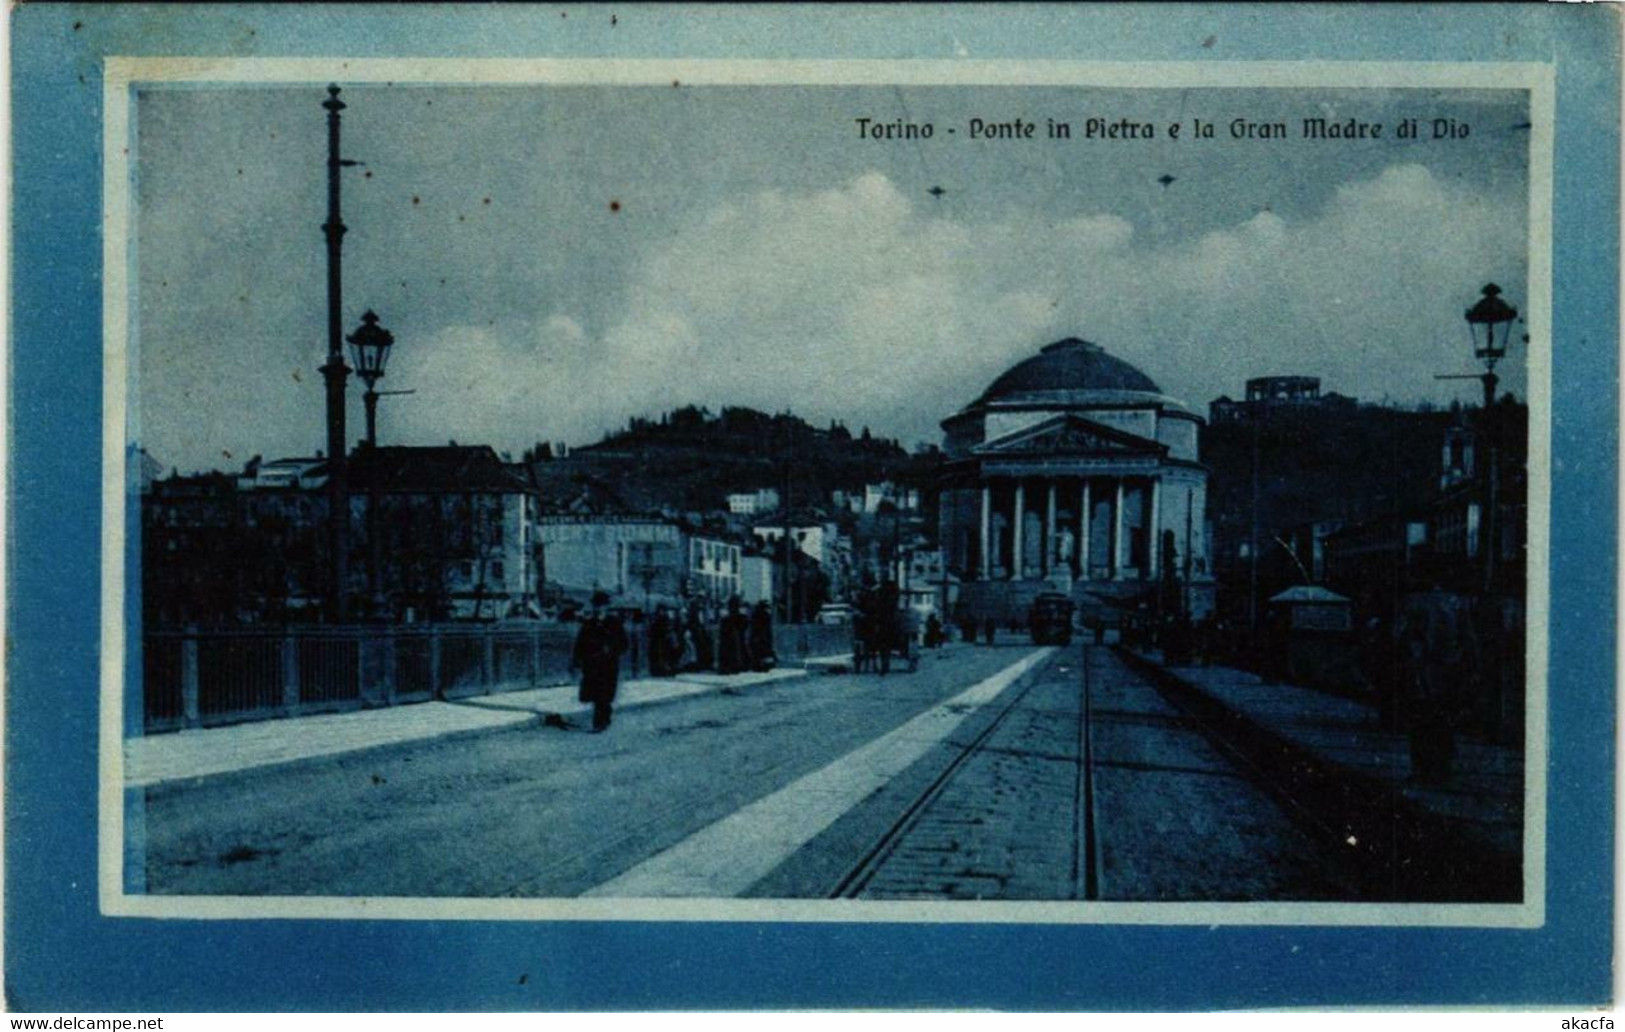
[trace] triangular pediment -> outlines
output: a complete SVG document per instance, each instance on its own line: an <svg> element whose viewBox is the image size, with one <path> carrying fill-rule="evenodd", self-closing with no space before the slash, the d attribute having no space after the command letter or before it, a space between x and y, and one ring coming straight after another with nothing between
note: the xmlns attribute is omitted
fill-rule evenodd
<svg viewBox="0 0 1625 1032"><path fill-rule="evenodd" d="M983 443L972 449L976 455L1098 455L1103 453L1119 455L1165 455L1168 445L1072 414L1062 414Z"/></svg>

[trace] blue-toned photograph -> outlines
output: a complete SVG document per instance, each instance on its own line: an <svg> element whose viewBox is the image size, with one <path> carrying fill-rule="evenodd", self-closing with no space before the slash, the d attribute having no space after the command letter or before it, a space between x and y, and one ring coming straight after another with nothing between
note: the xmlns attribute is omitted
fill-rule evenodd
<svg viewBox="0 0 1625 1032"><path fill-rule="evenodd" d="M1529 419L1550 416L1531 368L1530 298L1532 110L1529 89L712 84L134 84L130 110L130 505L139 504L139 678L127 685L123 785L142 839L123 883L143 896L857 900L943 920L987 902L1501 904L1488 920L1526 921L1528 804L1543 810L1526 747L1528 597L1531 489Z"/></svg>
<svg viewBox="0 0 1625 1032"><path fill-rule="evenodd" d="M12 11L4 760L4 1006L47 1017L204 1012L1173 1011L1602 1007L1612 1000L1618 439L1620 62L1616 19L1579 7L1306 5L206 5L41 3Z"/></svg>

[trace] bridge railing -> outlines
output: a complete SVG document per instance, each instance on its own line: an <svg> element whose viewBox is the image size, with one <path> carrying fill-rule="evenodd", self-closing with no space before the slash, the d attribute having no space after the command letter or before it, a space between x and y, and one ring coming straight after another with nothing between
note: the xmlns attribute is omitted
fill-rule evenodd
<svg viewBox="0 0 1625 1032"><path fill-rule="evenodd" d="M143 725L148 733L281 717L447 699L571 683L570 658L578 625L572 624L487 624L236 629L150 630L143 635L141 657ZM775 647L781 664L794 665L808 658L849 650L850 628L815 625L775 626ZM628 627L630 648L623 660L623 676L645 676L647 645L643 626Z"/></svg>

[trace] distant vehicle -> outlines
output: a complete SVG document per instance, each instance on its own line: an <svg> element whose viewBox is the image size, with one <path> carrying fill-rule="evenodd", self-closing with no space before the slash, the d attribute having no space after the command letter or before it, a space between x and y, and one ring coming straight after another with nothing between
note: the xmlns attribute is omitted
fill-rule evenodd
<svg viewBox="0 0 1625 1032"><path fill-rule="evenodd" d="M851 624L855 618L855 610L850 604L842 603L830 603L822 606L817 613L815 619L818 624L838 626Z"/></svg>
<svg viewBox="0 0 1625 1032"><path fill-rule="evenodd" d="M1033 643L1043 645L1069 645L1072 638L1074 605L1071 599L1061 593L1047 592L1039 595L1034 601L1029 611L1028 623Z"/></svg>

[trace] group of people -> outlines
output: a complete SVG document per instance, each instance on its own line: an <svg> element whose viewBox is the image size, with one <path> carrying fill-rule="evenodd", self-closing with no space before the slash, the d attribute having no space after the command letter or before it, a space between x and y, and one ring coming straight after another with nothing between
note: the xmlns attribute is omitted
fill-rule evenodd
<svg viewBox="0 0 1625 1032"><path fill-rule="evenodd" d="M651 676L669 676L688 671L712 670L724 674L771 670L776 664L771 611L766 602L758 602L747 616L738 597L729 600L727 612L718 625L714 643L705 606L695 601L683 617L664 604L658 607L648 626L648 669ZM619 683L622 658L631 646L623 620L610 607L610 595L595 591L580 624L572 654L571 669L580 673L579 700L593 705L592 732L608 730Z"/></svg>
<svg viewBox="0 0 1625 1032"><path fill-rule="evenodd" d="M853 645L854 667L858 672L874 669L883 675L889 673L892 656L908 646L908 634L903 625L903 615L899 610L900 594L896 585L889 581L877 586L871 581L867 581L855 600L853 626Z"/></svg>
<svg viewBox="0 0 1625 1032"><path fill-rule="evenodd" d="M890 581L877 586L871 582L867 583L856 599L853 626L854 669L859 672L874 670L883 675L889 673L892 659L901 658L912 666L917 658L914 647L917 643L929 648L938 648L947 642L947 634L941 620L934 612L928 615L922 628L915 610L901 606L900 589Z"/></svg>
<svg viewBox="0 0 1625 1032"><path fill-rule="evenodd" d="M729 600L726 614L718 623L714 642L705 607L699 602L691 603L685 615L663 604L657 607L648 628L649 672L655 676L670 676L683 672L711 670L724 674L770 670L776 665L777 659L773 639L773 620L770 607L765 601L759 602L746 614L740 599L736 597Z"/></svg>

